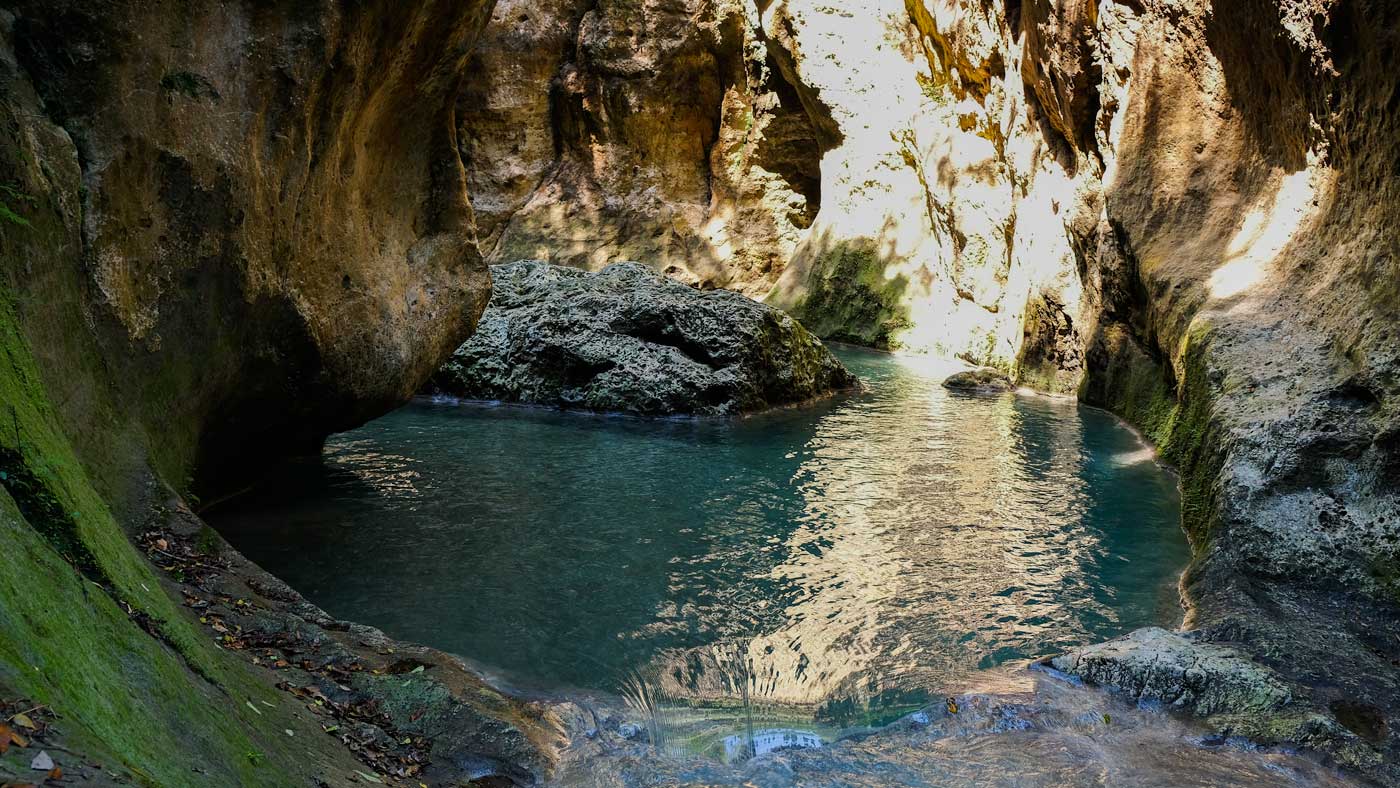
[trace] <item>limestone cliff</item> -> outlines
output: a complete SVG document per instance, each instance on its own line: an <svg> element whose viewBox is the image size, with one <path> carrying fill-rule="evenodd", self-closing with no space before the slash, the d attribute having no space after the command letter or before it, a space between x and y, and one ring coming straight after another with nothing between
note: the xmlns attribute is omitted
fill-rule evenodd
<svg viewBox="0 0 1400 788"><path fill-rule="evenodd" d="M812 220L820 202L819 162L823 136L766 46L755 7L743 2L616 0L588 3L499 1L476 58L481 79L464 92L460 106L461 138L485 253L495 263L530 257L596 269L616 260L647 260L675 278L704 287L725 287L761 297L769 289Z"/></svg>
<svg viewBox="0 0 1400 788"><path fill-rule="evenodd" d="M453 99L464 81L467 55L489 5L420 3L409 9L364 11L327 2L241 10L210 4L71 2L14 5L11 97L31 84L42 115L16 107L17 122L57 139L54 150L21 154L16 179L43 203L45 191L71 188L51 256L83 261L80 281L72 263L36 267L82 285L85 311L122 403L162 427L158 443L171 471L194 460L208 477L241 456L313 444L328 431L353 425L404 398L469 329L485 302L490 283L472 244L474 229L456 144ZM82 183L62 182L39 168L46 161L62 162Z"/></svg>
<svg viewBox="0 0 1400 788"><path fill-rule="evenodd" d="M1186 523L1198 555L1182 587L1201 642L1228 643L1280 673L1294 701L1276 715L1212 713L1221 727L1271 740L1303 741L1391 779L1400 742L1399 505L1397 498L1397 297L1395 51L1400 15L1392 4L1367 0L1068 0L880 0L855 6L807 0L672 3L602 0L557 13L548 36L503 3L485 33L483 63L509 43L527 56L539 95L529 117L463 112L464 137L498 138L503 125L535 142L468 161L474 181L490 181L533 161L509 198L496 201L491 253L502 259L529 254L594 268L636 250L679 279L763 293L823 336L960 357L1010 371L1021 383L1111 408L1141 426L1182 473ZM512 77L488 78L482 105L502 109Z"/></svg>
<svg viewBox="0 0 1400 788"><path fill-rule="evenodd" d="M367 769L262 668L254 668L191 606L252 604L256 593L233 582L241 573L301 618L314 610L220 558L218 537L200 527L175 493L227 491L252 462L316 446L323 436L381 413L409 395L470 331L489 295L489 280L477 250L456 137L455 100L466 80L469 50L489 14L489 2L254 3L13 0L0 7L0 313L0 556L0 703L22 699L53 714L67 754L54 753L73 781L170 785L275 785L345 784ZM30 782L26 755L13 749L0 763L0 782ZM128 538L159 532L142 546L168 570L158 573ZM202 578L168 564L177 554L204 568ZM201 549L185 554L179 531Z"/></svg>

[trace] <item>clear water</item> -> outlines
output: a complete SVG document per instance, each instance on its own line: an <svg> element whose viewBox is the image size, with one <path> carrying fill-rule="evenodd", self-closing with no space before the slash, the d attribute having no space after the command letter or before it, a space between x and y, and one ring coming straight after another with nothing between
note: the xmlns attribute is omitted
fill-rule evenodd
<svg viewBox="0 0 1400 788"><path fill-rule="evenodd" d="M1082 788L1349 788L1363 784L1294 751L1256 748L1245 742L1204 734L1188 720L1149 705L1137 707L1109 694L1087 690L1040 672L1004 668L978 674L977 693L956 697L957 713L949 713L943 703L912 715L873 734L851 737L823 746L775 750L733 763L707 757L657 753L646 745L588 740L569 747L551 784L571 788L653 788L658 786L698 788Z"/></svg>
<svg viewBox="0 0 1400 788"><path fill-rule="evenodd" d="M1016 395L979 396L950 393L939 386L943 371L897 357L842 349L842 357L868 390L813 406L734 421L648 421L507 407L419 402L328 443L321 461L279 468L265 487L209 514L237 547L332 614L462 655L520 688L620 693L646 714L653 740L730 757L762 750L766 741L812 744L898 717L956 690L980 669L1057 652L1149 624L1173 625L1179 613L1174 583L1189 554L1180 528L1176 483L1133 434L1109 415L1065 401Z"/></svg>

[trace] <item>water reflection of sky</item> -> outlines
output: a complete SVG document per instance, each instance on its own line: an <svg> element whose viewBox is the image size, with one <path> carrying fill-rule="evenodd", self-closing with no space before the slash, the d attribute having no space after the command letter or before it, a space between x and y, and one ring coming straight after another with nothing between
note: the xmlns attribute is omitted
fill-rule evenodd
<svg viewBox="0 0 1400 788"><path fill-rule="evenodd" d="M794 730L792 709L839 727L922 702L981 667L1041 655L1148 623L1170 623L1174 575L1186 560L1173 479L1144 458L1141 443L1108 416L1070 403L1033 397L952 395L938 386L939 374L888 356L850 352L846 360L870 385L866 393L830 403L732 422L652 422L528 411L418 404L330 442L322 465L279 469L277 485L215 517L240 548L335 614L457 652L532 685L617 689L624 677L645 682L646 705L701 700L774 709L772 730Z"/></svg>

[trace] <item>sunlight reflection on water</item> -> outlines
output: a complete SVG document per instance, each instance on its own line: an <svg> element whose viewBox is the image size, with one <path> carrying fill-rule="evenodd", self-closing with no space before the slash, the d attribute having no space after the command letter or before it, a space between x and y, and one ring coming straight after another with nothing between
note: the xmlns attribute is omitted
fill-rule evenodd
<svg viewBox="0 0 1400 788"><path fill-rule="evenodd" d="M278 470L281 483L212 517L241 550L337 616L373 624L398 637L427 642L496 669L518 686L620 692L652 720L654 740L726 756L740 731L799 732L823 739L889 720L928 703L981 668L1043 655L1149 624L1172 624L1177 615L1174 578L1187 559L1174 478L1156 465L1137 437L1104 413L1041 397L959 395L941 389L942 371L923 361L844 350L841 356L868 383L868 391L813 406L732 421L647 421L512 408L418 403L328 443L323 464Z"/></svg>

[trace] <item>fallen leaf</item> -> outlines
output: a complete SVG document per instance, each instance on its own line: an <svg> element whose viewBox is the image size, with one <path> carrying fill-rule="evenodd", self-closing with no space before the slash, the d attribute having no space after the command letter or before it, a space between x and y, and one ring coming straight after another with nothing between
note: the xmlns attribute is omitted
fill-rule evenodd
<svg viewBox="0 0 1400 788"><path fill-rule="evenodd" d="M376 784L383 784L383 781L371 774L356 770L356 775L366 782Z"/></svg>
<svg viewBox="0 0 1400 788"><path fill-rule="evenodd" d="M50 755L45 751L40 751L31 762L31 769L38 771L50 772L55 768L55 764Z"/></svg>
<svg viewBox="0 0 1400 788"><path fill-rule="evenodd" d="M168 550L169 544L167 540L163 538L155 540L154 544L156 548L162 551Z"/></svg>
<svg viewBox="0 0 1400 788"><path fill-rule="evenodd" d="M36 730L37 726L30 717L25 714L21 713L13 716L11 719L14 723L22 727L32 730Z"/></svg>
<svg viewBox="0 0 1400 788"><path fill-rule="evenodd" d="M946 705L947 711L951 714L957 714L959 710L958 704L954 698L950 697L946 699Z"/></svg>
<svg viewBox="0 0 1400 788"><path fill-rule="evenodd" d="M253 705L251 701L246 701L245 705L257 715L262 716L262 712L258 708Z"/></svg>
<svg viewBox="0 0 1400 788"><path fill-rule="evenodd" d="M11 741L11 730L7 727L0 724L0 755L4 754L8 751Z"/></svg>
<svg viewBox="0 0 1400 788"><path fill-rule="evenodd" d="M49 772L47 776L47 780L60 780L64 776L61 767L56 767Z"/></svg>
<svg viewBox="0 0 1400 788"><path fill-rule="evenodd" d="M21 748L27 748L29 744L28 740L17 732L11 730L8 735L10 742Z"/></svg>

